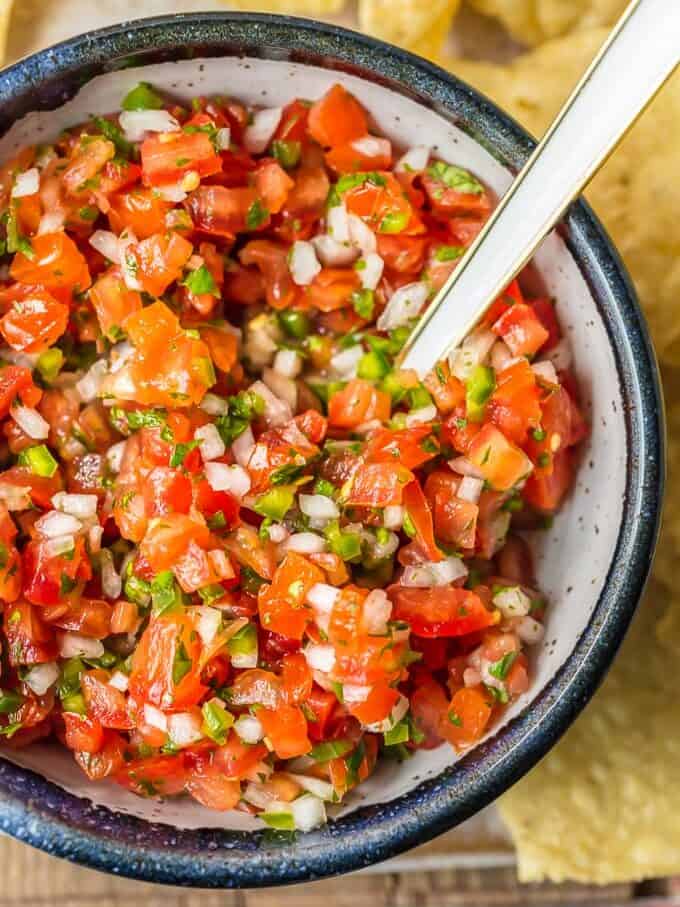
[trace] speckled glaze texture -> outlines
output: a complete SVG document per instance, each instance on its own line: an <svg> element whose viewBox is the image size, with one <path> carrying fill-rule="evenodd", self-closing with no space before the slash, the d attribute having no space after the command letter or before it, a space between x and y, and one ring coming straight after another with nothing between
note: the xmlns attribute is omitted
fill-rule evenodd
<svg viewBox="0 0 680 907"><path fill-rule="evenodd" d="M493 800L537 762L577 716L601 680L624 635L646 581L657 533L663 476L663 416L655 360L629 279L614 249L587 205L578 201L565 219L561 232L588 285L607 328L625 406L628 459L623 517L610 572L592 618L568 659L527 710L450 769L389 803L363 808L295 841L273 841L267 834L214 830L179 830L110 811L69 794L37 775L0 759L0 829L47 852L87 866L148 881L187 886L223 888L267 886L308 880L350 871L386 859L451 828ZM254 14L217 13L171 17L126 24L75 39L35 55L0 73L0 135L30 110L55 110L96 74L126 67L196 57L243 55L305 62L351 73L397 90L453 121L512 171L518 171L535 143L491 103L444 71L407 53L355 33L314 22Z"/></svg>

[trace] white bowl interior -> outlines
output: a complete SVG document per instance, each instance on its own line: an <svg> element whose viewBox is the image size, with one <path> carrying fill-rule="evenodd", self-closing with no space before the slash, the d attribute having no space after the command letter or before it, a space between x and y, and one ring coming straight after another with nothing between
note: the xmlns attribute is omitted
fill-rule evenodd
<svg viewBox="0 0 680 907"><path fill-rule="evenodd" d="M506 722L529 704L569 656L596 606L613 554L620 523L626 471L626 449L622 399L614 359L603 322L577 266L561 239L553 233L538 251L535 261L547 291L556 298L559 317L571 345L584 402L592 427L575 488L549 531L531 534L539 582L550 603L545 640L536 660L532 689L506 713ZM62 128L79 123L92 114L117 110L126 91L143 79L188 101L193 95L228 94L252 104L277 107L297 96L316 99L338 80L354 93L371 113L379 130L401 146L427 143L444 159L471 169L501 196L511 182L511 175L480 145L444 118L393 91L359 78L305 64L255 58L213 58L161 64L101 75L86 85L75 98L55 112L32 113L17 123L0 142L0 161L6 161L19 146L52 140ZM213 813L187 798L159 802L141 799L112 783L89 784L67 752L49 743L5 756L16 763L34 770L73 793L122 812L183 828L218 827L242 830L255 827L254 821L243 813ZM402 765L386 764L342 807L341 815L361 805L387 801L406 793L418 782L437 775L456 759L452 749L446 744L435 751L418 753Z"/></svg>

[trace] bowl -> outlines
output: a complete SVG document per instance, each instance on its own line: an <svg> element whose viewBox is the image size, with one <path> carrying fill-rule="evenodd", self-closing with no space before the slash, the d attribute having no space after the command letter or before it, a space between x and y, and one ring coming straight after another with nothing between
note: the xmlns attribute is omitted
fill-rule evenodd
<svg viewBox="0 0 680 907"><path fill-rule="evenodd" d="M654 356L632 286L616 251L587 205L579 200L541 247L534 260L548 293L555 296L592 426L575 488L550 529L532 538L539 581L550 599L545 641L536 659L534 685L481 744L457 760L448 745L381 768L328 826L292 839L270 835L241 813L218 814L184 800L147 801L109 784L89 785L65 751L48 744L4 755L0 762L0 828L18 839L83 865L148 881L202 887L255 887L302 881L350 871L389 858L462 822L511 786L545 754L588 702L615 654L638 603L650 565L658 527L663 472L662 407ZM381 132L404 146L427 142L444 158L470 168L501 195L534 146L534 141L494 105L448 73L410 54L360 34L306 20L255 14L216 13L172 16L129 23L77 37L21 61L0 74L0 161L24 143L44 141L91 113L116 110L127 90L143 78L181 97L226 92L249 102L275 106L295 96L317 98L335 81L343 82L366 105Z"/></svg>

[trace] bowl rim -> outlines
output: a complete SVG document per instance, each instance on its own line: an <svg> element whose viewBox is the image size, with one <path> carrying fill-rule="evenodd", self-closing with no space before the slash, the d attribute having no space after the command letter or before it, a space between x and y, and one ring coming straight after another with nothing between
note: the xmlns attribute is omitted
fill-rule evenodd
<svg viewBox="0 0 680 907"><path fill-rule="evenodd" d="M317 879L354 870L390 858L453 827L493 800L529 770L561 736L596 691L621 643L646 583L658 533L664 475L664 416L656 359L630 278L615 248L589 206L581 199L571 206L559 229L588 286L601 315L615 359L623 399L627 449L626 486L619 535L603 589L590 620L568 658L533 701L497 733L451 767L393 801L363 808L294 841L273 839L264 832L247 833L212 829L183 830L117 813L70 794L35 773L0 758L0 830L49 853L89 867L151 882L209 888L259 887ZM536 144L526 131L480 93L444 70L404 50L339 26L288 16L226 11L167 15L122 23L77 36L25 58L0 72L0 135L29 110L55 109L93 76L114 69L197 56L272 55L350 73L383 85L433 109L469 134L515 173Z"/></svg>

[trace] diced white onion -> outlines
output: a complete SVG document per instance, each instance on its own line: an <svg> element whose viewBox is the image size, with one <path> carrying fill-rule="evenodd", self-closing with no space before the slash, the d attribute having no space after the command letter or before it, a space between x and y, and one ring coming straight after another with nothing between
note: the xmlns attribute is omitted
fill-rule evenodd
<svg viewBox="0 0 680 907"><path fill-rule="evenodd" d="M109 448L106 454L107 462L112 471L118 473L120 470L125 450L126 441L120 441Z"/></svg>
<svg viewBox="0 0 680 907"><path fill-rule="evenodd" d="M111 551L107 549L100 551L101 580L102 590L105 596L111 599L119 599L122 589L122 580L115 568Z"/></svg>
<svg viewBox="0 0 680 907"><path fill-rule="evenodd" d="M383 526L390 530L398 531L403 526L404 512L404 508L400 505L389 505L383 509Z"/></svg>
<svg viewBox="0 0 680 907"><path fill-rule="evenodd" d="M313 519L331 520L339 517L339 508L333 499L325 495L315 494L300 494L298 500L299 507L303 514Z"/></svg>
<svg viewBox="0 0 680 907"><path fill-rule="evenodd" d="M302 359L294 349L281 349L276 354L273 364L274 371L287 378L292 379L296 378L300 373L302 369Z"/></svg>
<svg viewBox="0 0 680 907"><path fill-rule="evenodd" d="M289 806L293 816L295 829L304 832L308 832L325 824L327 820L325 806L322 800L310 793L306 793L290 803Z"/></svg>
<svg viewBox="0 0 680 907"><path fill-rule="evenodd" d="M318 258L323 265L327 267L343 267L355 261L359 254L358 248L347 243L340 242L333 236L323 234L313 237L311 241L315 249Z"/></svg>
<svg viewBox="0 0 680 907"><path fill-rule="evenodd" d="M214 424L209 423L196 429L194 433L194 438L199 441L198 447L204 462L208 462L222 457L226 451L226 446Z"/></svg>
<svg viewBox="0 0 680 907"><path fill-rule="evenodd" d="M482 681L481 673L477 668L469 667L463 671L463 682L466 687L478 686Z"/></svg>
<svg viewBox="0 0 680 907"><path fill-rule="evenodd" d="M109 356L109 371L114 374L119 371L134 354L135 350L131 343L126 340L116 344L111 348Z"/></svg>
<svg viewBox="0 0 680 907"><path fill-rule="evenodd" d="M282 543L289 537L289 533L285 526L279 523L275 523L268 527L268 532L269 538L273 543L278 544Z"/></svg>
<svg viewBox="0 0 680 907"><path fill-rule="evenodd" d="M528 615L524 615L516 626L516 631L520 639L528 645L532 645L536 644L542 640L545 633L544 625Z"/></svg>
<svg viewBox="0 0 680 907"><path fill-rule="evenodd" d="M350 240L350 229L348 212L344 204L340 204L329 208L326 217L326 229L329 236L339 243L348 243Z"/></svg>
<svg viewBox="0 0 680 907"><path fill-rule="evenodd" d="M83 526L80 520L69 514L63 513L56 510L51 510L38 519L34 525L35 530L42 536L46 538L53 539L67 535L72 536L77 534L82 530Z"/></svg>
<svg viewBox="0 0 680 907"><path fill-rule="evenodd" d="M288 777L299 785L304 790L323 800L331 802L335 799L335 789L331 783L315 777L306 775L292 773L288 773Z"/></svg>
<svg viewBox="0 0 680 907"><path fill-rule="evenodd" d="M80 657L99 658L104 654L104 647L101 641L80 635L73 632L66 632L61 635L59 647L59 654L64 658Z"/></svg>
<svg viewBox="0 0 680 907"><path fill-rule="evenodd" d="M143 713L144 723L163 732L167 732L168 726L168 718L161 710L148 703L144 705Z"/></svg>
<svg viewBox="0 0 680 907"><path fill-rule="evenodd" d="M375 252L377 248L377 241L375 235L362 219L358 216L354 214L350 214L348 218L350 237L351 243L361 249L364 255Z"/></svg>
<svg viewBox="0 0 680 907"><path fill-rule="evenodd" d="M292 816L289 803L278 799L272 788L265 787L265 785L259 781L249 783L245 788L242 795L243 800L258 808L270 813L275 814L286 813Z"/></svg>
<svg viewBox="0 0 680 907"><path fill-rule="evenodd" d="M368 135L354 140L350 143L353 150L367 157L392 157L392 148L389 140L381 137Z"/></svg>
<svg viewBox="0 0 680 907"><path fill-rule="evenodd" d="M129 686L129 676L119 670L116 670L111 676L109 680L109 685L122 692L126 692Z"/></svg>
<svg viewBox="0 0 680 907"><path fill-rule="evenodd" d="M497 339L492 348L490 354L490 362L493 368L498 372L502 371L509 366L514 358L510 350L503 341Z"/></svg>
<svg viewBox="0 0 680 907"><path fill-rule="evenodd" d="M64 209L60 209L53 211L49 211L43 214L38 225L37 235L43 235L58 232L63 228L66 217L66 213Z"/></svg>
<svg viewBox="0 0 680 907"><path fill-rule="evenodd" d="M297 409L297 396L298 394L296 382L291 378L287 377L271 368L265 367L262 372L262 379L278 400L284 402L289 408L292 413ZM265 420L266 418L266 406L265 408Z"/></svg>
<svg viewBox="0 0 680 907"><path fill-rule="evenodd" d="M101 359L94 362L82 378L76 383L75 387L83 402L92 402L98 395L104 379L108 371L107 360Z"/></svg>
<svg viewBox="0 0 680 907"><path fill-rule="evenodd" d="M261 153L266 149L273 137L280 122L282 114L282 107L261 109L253 113L250 124L246 127L243 137L243 142L246 150L252 154Z"/></svg>
<svg viewBox="0 0 680 907"><path fill-rule="evenodd" d="M418 409L412 410L406 415L406 426L409 428L422 424L431 422L437 419L437 410L434 404L429 404Z"/></svg>
<svg viewBox="0 0 680 907"><path fill-rule="evenodd" d="M311 588L307 594L306 600L317 612L329 615L340 593L339 589L328 584L322 583L316 583Z"/></svg>
<svg viewBox="0 0 680 907"><path fill-rule="evenodd" d="M43 440L48 438L50 429L49 425L36 409L20 405L13 405L10 412L12 417L21 430L32 439Z"/></svg>
<svg viewBox="0 0 680 907"><path fill-rule="evenodd" d="M335 354L330 361L330 366L334 373L340 378L344 380L350 379L356 376L359 362L362 358L364 354L363 348L360 344L356 344Z"/></svg>
<svg viewBox="0 0 680 907"><path fill-rule="evenodd" d="M316 255L315 247L311 242L298 240L293 244L289 258L289 266L292 278L295 283L300 286L305 286L310 285L321 269L321 265Z"/></svg>
<svg viewBox="0 0 680 907"><path fill-rule="evenodd" d="M198 407L210 415L222 415L228 413L228 403L226 399L217 395L209 393L206 393Z"/></svg>
<svg viewBox="0 0 680 907"><path fill-rule="evenodd" d="M290 404L273 393L269 386L262 381L256 381L250 386L250 391L256 394L262 398L264 405L263 417L268 427L278 427L283 425L292 419L292 408Z"/></svg>
<svg viewBox="0 0 680 907"><path fill-rule="evenodd" d="M101 549L101 543L103 535L103 527L98 524L91 526L88 532L88 546L91 554L97 554Z"/></svg>
<svg viewBox="0 0 680 907"><path fill-rule="evenodd" d="M38 168L34 167L26 171L17 175L11 191L12 198L20 198L33 195L39 192L40 184L40 174Z"/></svg>
<svg viewBox="0 0 680 907"><path fill-rule="evenodd" d="M240 500L250 491L251 481L248 473L241 465L230 465L208 461L205 465L205 474L208 482L213 491L228 491Z"/></svg>
<svg viewBox="0 0 680 907"><path fill-rule="evenodd" d="M229 127L223 127L218 129L214 137L215 144L218 150L226 150L230 147L231 141L231 133Z"/></svg>
<svg viewBox="0 0 680 907"><path fill-rule="evenodd" d="M549 360L542 360L531 365L531 368L535 375L547 383L558 384L559 380L553 362Z"/></svg>
<svg viewBox="0 0 680 907"><path fill-rule="evenodd" d="M65 492L58 492L51 498L51 503L56 509L81 519L86 519L96 516L98 501L97 495L91 494L73 494Z"/></svg>
<svg viewBox="0 0 680 907"><path fill-rule="evenodd" d="M345 702L358 703L366 701L372 690L372 686L345 683L347 684L343 684L343 699Z"/></svg>
<svg viewBox="0 0 680 907"><path fill-rule="evenodd" d="M171 740L175 746L182 748L193 744L203 739L202 726L202 720L197 714L189 712L171 714L168 719L168 732Z"/></svg>
<svg viewBox="0 0 680 907"><path fill-rule="evenodd" d="M119 260L122 270L125 284L130 289L139 291L143 289L137 277L137 263L133 255L129 251L131 247L137 244L137 238L129 228L125 228L118 238Z"/></svg>
<svg viewBox="0 0 680 907"><path fill-rule="evenodd" d="M120 264L120 250L117 236L113 232L102 230L97 230L89 237L89 244L107 259L116 264Z"/></svg>
<svg viewBox="0 0 680 907"><path fill-rule="evenodd" d="M247 715L242 715L234 722L234 729L242 741L249 744L254 744L259 742L264 736L264 731L260 721L255 716Z"/></svg>
<svg viewBox="0 0 680 907"><path fill-rule="evenodd" d="M449 585L453 582L468 576L468 569L462 560L454 555L438 562L426 562L416 566L410 565L404 568L404 572L401 579L401 585L409 587L424 588Z"/></svg>
<svg viewBox="0 0 680 907"><path fill-rule="evenodd" d="M376 326L380 331L388 331L406 324L411 319L419 315L429 295L430 290L428 285L424 282L415 282L401 287L393 293L386 307L379 317Z"/></svg>
<svg viewBox="0 0 680 907"><path fill-rule="evenodd" d="M392 604L383 589L372 589L366 598L363 604L363 622L366 632L370 635L384 635L387 631L387 624L390 619L392 611Z"/></svg>
<svg viewBox="0 0 680 907"><path fill-rule="evenodd" d="M254 649L252 652L244 653L239 653L231 655L231 663L234 668L243 669L256 668L258 663L258 650Z"/></svg>
<svg viewBox="0 0 680 907"><path fill-rule="evenodd" d="M146 132L162 133L179 131L180 125L177 120L165 109L155 110L122 111L119 116L119 123L125 134L125 138L131 142L138 142L144 139Z"/></svg>
<svg viewBox="0 0 680 907"><path fill-rule="evenodd" d="M431 150L428 146L420 145L411 148L400 158L395 167L395 172L420 172L426 169L429 161Z"/></svg>
<svg viewBox="0 0 680 907"><path fill-rule="evenodd" d="M493 597L493 603L501 612L505 618L522 617L528 615L531 608L531 598L518 586L505 588L498 592Z"/></svg>
<svg viewBox="0 0 680 907"><path fill-rule="evenodd" d="M399 698L392 709L389 715L383 720L369 724L365 726L368 731L375 733L386 733L393 729L398 722L406 715L409 709L409 702L407 698L400 694Z"/></svg>
<svg viewBox="0 0 680 907"><path fill-rule="evenodd" d="M177 204L182 202L186 199L188 194L183 187L183 181L167 184L166 184L155 187L155 191L158 193L159 197L166 201Z"/></svg>
<svg viewBox="0 0 680 907"><path fill-rule="evenodd" d="M458 488L456 496L460 499L474 503L478 503L484 483L482 479L469 476L464 476Z"/></svg>
<svg viewBox="0 0 680 907"><path fill-rule="evenodd" d="M364 289L375 290L379 283L383 273L384 267L384 260L376 253L369 253L362 259L363 263L363 267L358 268L357 272Z"/></svg>
<svg viewBox="0 0 680 907"><path fill-rule="evenodd" d="M198 615L197 631L202 641L205 645L209 645L218 633L222 618L221 612L217 609L206 606L200 606L195 608L193 613Z"/></svg>
<svg viewBox="0 0 680 907"><path fill-rule="evenodd" d="M496 335L490 329L478 328L467 336L460 347L452 352L449 357L449 363L453 374L462 381L466 382L475 368L485 362L497 339Z"/></svg>
<svg viewBox="0 0 680 907"><path fill-rule="evenodd" d="M215 573L221 580L230 579L235 576L235 572L230 560L225 551L219 548L208 551L207 556Z"/></svg>
<svg viewBox="0 0 680 907"><path fill-rule="evenodd" d="M323 537L313 532L302 532L291 534L281 546L287 551L293 551L303 554L310 554L321 553L326 550L326 542Z"/></svg>
<svg viewBox="0 0 680 907"><path fill-rule="evenodd" d="M44 553L46 558L53 558L72 552L75 546L75 537L72 535L62 535L55 538L49 538L44 547Z"/></svg>
<svg viewBox="0 0 680 907"><path fill-rule="evenodd" d="M37 696L43 696L54 684L59 679L60 673L58 665L54 662L49 662L36 665L30 669L24 677L24 681L32 690Z"/></svg>
<svg viewBox="0 0 680 907"><path fill-rule="evenodd" d="M462 456L460 456L447 461L452 471L464 476L468 476L479 479L483 479L483 475L479 468L468 459Z"/></svg>
<svg viewBox="0 0 680 907"><path fill-rule="evenodd" d="M566 338L563 338L544 355L552 362L557 371L563 371L569 368L572 363L572 355L569 343Z"/></svg>
<svg viewBox="0 0 680 907"><path fill-rule="evenodd" d="M303 650L303 654L308 664L311 669L329 673L335 665L336 657L334 646L327 644L310 644Z"/></svg>
<svg viewBox="0 0 680 907"><path fill-rule="evenodd" d="M255 444L252 430L249 425L233 442L231 448L232 453L237 463L241 466L245 467L249 461Z"/></svg>

